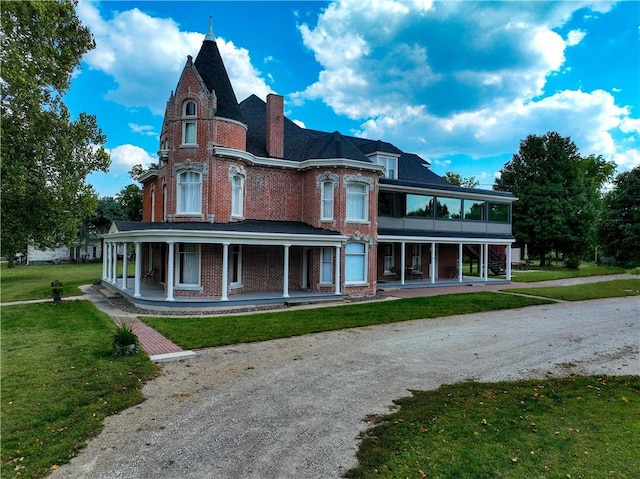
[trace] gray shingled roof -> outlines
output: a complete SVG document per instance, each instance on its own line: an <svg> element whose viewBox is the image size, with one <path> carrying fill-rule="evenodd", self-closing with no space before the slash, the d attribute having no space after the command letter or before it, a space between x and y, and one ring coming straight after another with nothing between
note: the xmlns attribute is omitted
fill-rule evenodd
<svg viewBox="0 0 640 479"><path fill-rule="evenodd" d="M209 92L214 89L217 99L217 116L234 120L245 123L230 81L219 51L216 42L211 40L206 40L205 39L194 63L195 67L202 78Z"/></svg>
<svg viewBox="0 0 640 479"><path fill-rule="evenodd" d="M146 230L168 230L226 232L235 232L271 234L310 235L324 235L329 236L341 234L335 231L313 227L303 222L287 221L249 220L235 222L223 223L187 222L149 222L127 221L113 221L119 231L124 232Z"/></svg>

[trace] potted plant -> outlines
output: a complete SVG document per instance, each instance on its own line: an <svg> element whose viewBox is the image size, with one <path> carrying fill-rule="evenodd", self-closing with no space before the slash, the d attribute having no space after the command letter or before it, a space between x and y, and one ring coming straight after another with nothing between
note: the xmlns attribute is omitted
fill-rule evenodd
<svg viewBox="0 0 640 479"><path fill-rule="evenodd" d="M115 333L113 335L113 354L116 356L124 356L133 355L139 352L140 347L138 337L133 331L133 325L127 321L123 320L117 325Z"/></svg>

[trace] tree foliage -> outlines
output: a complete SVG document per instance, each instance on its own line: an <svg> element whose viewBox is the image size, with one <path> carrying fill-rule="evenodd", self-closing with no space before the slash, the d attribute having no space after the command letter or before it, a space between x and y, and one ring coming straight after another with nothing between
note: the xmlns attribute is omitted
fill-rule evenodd
<svg viewBox="0 0 640 479"><path fill-rule="evenodd" d="M116 198L128 220L133 221L142 221L142 208L143 204L142 191L136 184L130 184L122 189L117 195Z"/></svg>
<svg viewBox="0 0 640 479"><path fill-rule="evenodd" d="M92 187L85 183L86 175L97 170L107 171L110 161L102 145L106 140L93 116L82 113L73 120L62 98L69 86L72 72L79 64L82 55L96 46L89 30L82 26L75 12L75 4L67 0L47 1L3 2L1 13L1 49L2 78L1 87L2 135L0 172L1 178L2 254L8 256L11 267L14 255L25 250L29 243L41 248L55 247L73 240L83 219L94 210L97 197Z"/></svg>
<svg viewBox="0 0 640 479"><path fill-rule="evenodd" d="M473 176L467 178L463 177L458 173L452 171L448 171L442 176L445 180L453 185L468 188L476 188L481 183Z"/></svg>
<svg viewBox="0 0 640 479"><path fill-rule="evenodd" d="M576 146L569 137L563 137L554 131L541 136L531 135L521 141L519 152L502 168L500 177L495 181L494 189L510 191L519 199L513 204L513 232L518 242L529 244L529 251L540 258L543 266L547 252L559 250L569 257L578 257L594 245L597 215L599 208L599 191L603 184L613 173L615 165L598 156L581 157Z"/></svg>
<svg viewBox="0 0 640 479"><path fill-rule="evenodd" d="M614 257L619 261L640 261L640 166L636 166L633 170L619 174L614 181L615 188L604 196L602 214L598 227L598 238L606 253Z"/></svg>

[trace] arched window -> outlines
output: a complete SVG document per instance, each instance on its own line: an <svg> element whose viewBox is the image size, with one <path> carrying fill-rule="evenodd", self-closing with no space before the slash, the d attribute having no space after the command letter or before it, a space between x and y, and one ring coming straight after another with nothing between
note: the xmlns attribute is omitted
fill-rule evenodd
<svg viewBox="0 0 640 479"><path fill-rule="evenodd" d="M238 174L232 176L232 217L243 217L244 213L243 209L244 197L244 177Z"/></svg>
<svg viewBox="0 0 640 479"><path fill-rule="evenodd" d="M200 214L202 209L202 177L199 172L191 171L184 171L177 176L177 214Z"/></svg>
<svg viewBox="0 0 640 479"><path fill-rule="evenodd" d="M196 102L189 100L183 104L182 119L182 145L197 145L197 111Z"/></svg>
<svg viewBox="0 0 640 479"><path fill-rule="evenodd" d="M151 204L151 216L150 220L151 222L155 222L155 193L156 193L155 189L155 185L152 185L150 190Z"/></svg>
<svg viewBox="0 0 640 479"><path fill-rule="evenodd" d="M321 190L321 220L325 221L334 219L334 186L336 184L332 181L324 181L320 184Z"/></svg>

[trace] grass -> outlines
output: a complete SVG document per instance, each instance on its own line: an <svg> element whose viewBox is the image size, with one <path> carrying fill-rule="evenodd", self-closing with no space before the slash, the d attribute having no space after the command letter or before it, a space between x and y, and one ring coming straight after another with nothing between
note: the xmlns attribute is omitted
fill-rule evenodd
<svg viewBox="0 0 640 479"><path fill-rule="evenodd" d="M0 295L3 302L8 302L35 299L52 298L51 282L57 280L63 283L62 293L63 297L73 296L83 294L78 287L87 284L91 284L102 277L102 263L87 263L82 264L38 265L22 265L10 269L3 263L1 267Z"/></svg>
<svg viewBox="0 0 640 479"><path fill-rule="evenodd" d="M142 382L155 377L156 368L145 354L117 359L112 356L112 335L115 331L113 320L86 301L65 301L57 305L49 303L3 307L1 326L1 390L2 420L1 424L2 446L0 457L3 478L44 477L51 469L69 461L85 444L88 438L95 436L102 430L104 418L142 401L141 387Z"/></svg>
<svg viewBox="0 0 640 479"><path fill-rule="evenodd" d="M309 333L417 319L430 318L495 310L520 308L527 306L550 303L550 301L488 292L449 295L354 304L343 306L232 316L174 318L141 317L142 320L176 343L187 349L209 347L290 337Z"/></svg>
<svg viewBox="0 0 640 479"><path fill-rule="evenodd" d="M414 391L413 396L395 401L401 409L382 418L370 418L378 425L365 432L357 456L360 465L346 473L346 477L354 479L379 478L391 479L408 477L437 479L460 478L488 479L555 478L640 478L640 381L638 377L623 376L619 377L573 377L557 379L493 383L467 382L443 386L434 391Z"/></svg>
<svg viewBox="0 0 640 479"><path fill-rule="evenodd" d="M636 273L636 270L626 270L620 267L600 265L590 262L583 262L578 269L572 269L564 267L557 267L551 266L543 268L536 267L528 271L512 271L512 281L517 282L533 282L544 281L577 277L582 277L630 273Z"/></svg>
<svg viewBox="0 0 640 479"><path fill-rule="evenodd" d="M580 301L594 299L640 295L640 279L624 279L601 282L561 287L544 287L513 289L506 289L502 291L509 292L520 293L567 301Z"/></svg>

